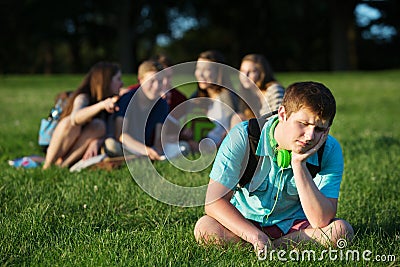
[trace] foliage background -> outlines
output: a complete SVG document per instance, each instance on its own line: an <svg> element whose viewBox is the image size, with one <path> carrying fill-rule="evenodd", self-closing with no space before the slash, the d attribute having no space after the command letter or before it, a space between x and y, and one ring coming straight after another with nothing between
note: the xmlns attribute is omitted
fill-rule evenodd
<svg viewBox="0 0 400 267"><path fill-rule="evenodd" d="M119 61L122 65L125 73L135 73L137 66L141 61L161 52L169 55L175 63L195 60L200 52L210 49L218 49L224 52L227 64L238 67L241 59L246 53L261 53L267 57L276 71L362 70L399 68L400 46L400 2L395 0L370 1L362 0L303 0L293 1L255 0L234 2L226 0L188 0L184 1L126 0L115 1L71 0L66 1L36 0L0 1L0 73L84 73L96 62L100 60ZM361 24L355 11L359 4L373 9L380 15L368 18L365 13ZM385 33L391 32L390 36L385 37Z"/></svg>

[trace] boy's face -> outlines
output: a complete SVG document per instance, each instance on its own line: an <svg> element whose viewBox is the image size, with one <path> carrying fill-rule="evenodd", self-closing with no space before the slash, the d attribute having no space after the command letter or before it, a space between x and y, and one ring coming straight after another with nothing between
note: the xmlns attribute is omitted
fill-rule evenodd
<svg viewBox="0 0 400 267"><path fill-rule="evenodd" d="M156 75L157 71L149 71L144 74L140 81L143 92L145 94L147 98L151 100L155 100L159 98L162 93L163 87L163 77L159 74Z"/></svg>
<svg viewBox="0 0 400 267"><path fill-rule="evenodd" d="M308 109L307 108L303 108L296 112L294 112L288 117L287 117L285 109L282 105L278 111L280 123L282 123L284 135L281 139L283 140L282 148L292 151L299 154L302 154L314 147L326 132L330 129L328 120L325 121L320 119L319 117Z"/></svg>

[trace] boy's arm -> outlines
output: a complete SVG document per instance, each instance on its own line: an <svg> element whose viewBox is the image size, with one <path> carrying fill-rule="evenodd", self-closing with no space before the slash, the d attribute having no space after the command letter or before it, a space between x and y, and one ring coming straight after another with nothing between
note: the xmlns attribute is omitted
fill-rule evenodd
<svg viewBox="0 0 400 267"><path fill-rule="evenodd" d="M337 198L327 198L319 190L306 166L306 159L313 154L316 153L325 141L328 134L328 130L325 135L320 140L317 145L304 154L300 154L292 153L292 162L291 162L297 188L301 204L307 218L313 228L321 228L327 226L336 215L337 209Z"/></svg>
<svg viewBox="0 0 400 267"><path fill-rule="evenodd" d="M206 214L216 220L223 226L242 239L252 244L256 251L262 250L265 246L270 248L271 242L267 235L264 233L249 221L229 202L234 192L220 183L210 179L207 191L205 210Z"/></svg>
<svg viewBox="0 0 400 267"><path fill-rule="evenodd" d="M293 166L293 170L295 178L297 188L301 204L306 216L310 223L313 228L322 228L328 225L331 221L336 215L337 207L337 199L333 198L328 198L323 195L319 190L314 182L312 177L305 165L299 164L302 166L296 167Z"/></svg>
<svg viewBox="0 0 400 267"><path fill-rule="evenodd" d="M160 155L153 149L149 147L135 139L130 135L122 132L123 118L124 117L118 116L116 117L115 126L116 136L121 143L123 144L124 148L128 149L130 152L141 155L147 155L152 160L161 160Z"/></svg>

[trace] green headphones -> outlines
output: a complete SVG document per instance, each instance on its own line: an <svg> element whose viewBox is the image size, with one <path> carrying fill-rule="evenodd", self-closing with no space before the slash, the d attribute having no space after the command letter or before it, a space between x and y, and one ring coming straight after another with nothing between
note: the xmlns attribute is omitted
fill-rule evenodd
<svg viewBox="0 0 400 267"><path fill-rule="evenodd" d="M269 133L269 138L270 144L275 153L275 157L276 159L277 165L282 168L286 168L290 165L291 159L291 154L292 153L287 150L283 149L277 149L278 144L277 143L274 137L274 131L279 121L280 120L276 119L271 126Z"/></svg>

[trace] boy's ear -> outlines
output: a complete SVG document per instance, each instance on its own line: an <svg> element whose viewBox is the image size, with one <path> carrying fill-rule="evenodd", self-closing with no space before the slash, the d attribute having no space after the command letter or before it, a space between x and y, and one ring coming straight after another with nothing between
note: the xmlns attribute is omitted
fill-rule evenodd
<svg viewBox="0 0 400 267"><path fill-rule="evenodd" d="M287 118L286 113L285 107L281 105L278 109L278 117L279 121L286 121Z"/></svg>

